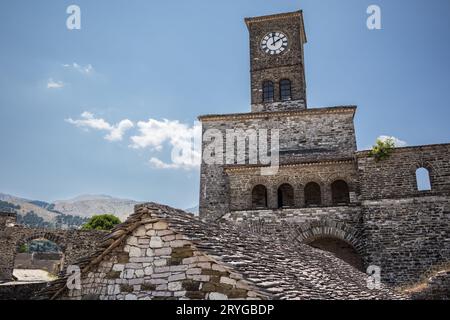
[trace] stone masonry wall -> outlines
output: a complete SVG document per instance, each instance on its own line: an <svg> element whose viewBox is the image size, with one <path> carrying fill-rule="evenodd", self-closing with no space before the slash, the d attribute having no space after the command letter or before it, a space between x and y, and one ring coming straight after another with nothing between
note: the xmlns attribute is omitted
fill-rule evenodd
<svg viewBox="0 0 450 320"><path fill-rule="evenodd" d="M382 270L381 277L384 282L394 285L406 285L415 283L426 273L437 266L450 262L450 201L448 197L430 196L404 199L369 201L363 203L364 229L364 237L367 255L365 259L370 264L379 266Z"/></svg>
<svg viewBox="0 0 450 320"><path fill-rule="evenodd" d="M417 282L426 272L450 260L450 144L400 148L396 149L388 159L378 162L368 157L367 152L358 152L357 156L360 188L361 192L360 197L363 209L366 249L367 253L366 260L371 264L380 266L382 270L382 278L385 282L395 285L403 285ZM416 170L421 167L429 169L432 191L417 191Z"/></svg>
<svg viewBox="0 0 450 320"><path fill-rule="evenodd" d="M434 145L414 147L400 148L396 149L388 159L378 162L368 156L367 152L357 152L359 176L361 188L361 200L389 199L435 195L445 195L450 196L450 144L444 144L440 145ZM416 176L416 170L422 167L426 168L429 171L432 189L431 191L417 191Z"/></svg>
<svg viewBox="0 0 450 320"><path fill-rule="evenodd" d="M42 282L40 283L23 283L11 285L0 284L0 300L17 300L21 301L26 300L30 300L36 293L45 288L47 284Z"/></svg>
<svg viewBox="0 0 450 320"><path fill-rule="evenodd" d="M99 265L82 276L82 285L81 290L70 290L63 299L137 300L186 299L260 299L265 297L252 290L247 281L243 280L242 276L229 270L195 248L194 244L185 237L170 230L166 222L159 221L154 223L148 223L139 227L126 239L126 243L118 247L105 257Z"/></svg>
<svg viewBox="0 0 450 320"><path fill-rule="evenodd" d="M282 209L278 210L256 210L234 211L223 216L223 219L238 224L243 224L259 222L263 222L269 224L280 223L285 223L301 225L315 221L319 221L330 220L343 222L356 228L359 228L362 217L361 207L338 206L340 207L312 208Z"/></svg>
<svg viewBox="0 0 450 320"><path fill-rule="evenodd" d="M225 138L227 129L235 130L240 129L244 130L253 129L257 131L261 129L280 129L280 162L285 164L308 161L348 158L352 158L356 149L356 144L353 121L355 107L337 107L339 108L312 109L301 112L283 113L273 113L249 114L237 117L229 116L215 118L199 117L203 124L203 133L209 129L216 129L224 134L223 150L226 150ZM229 199L230 191L228 184L228 178L223 169L224 164L209 165L202 161L200 191L200 216L209 219L214 219L228 212L230 203ZM212 142L203 141L203 150Z"/></svg>
<svg viewBox="0 0 450 320"><path fill-rule="evenodd" d="M254 86L252 89L252 112L271 111L280 111L294 109L306 109L306 101L305 84L302 76L303 66L300 62L299 64L292 66L253 71L251 81ZM292 101L280 102L280 81L286 79L291 80L291 89ZM268 80L272 81L274 85L274 103L263 103L263 83Z"/></svg>
<svg viewBox="0 0 450 320"><path fill-rule="evenodd" d="M294 190L294 199L296 208L301 208L305 207L305 202L304 189L305 185L311 182L317 183L321 188L322 202L322 206L332 206L332 199L331 184L337 180L343 180L348 184L351 197L350 198L351 202L356 204L357 200L356 193L358 189L356 166L354 162L350 160L339 162L312 163L303 165L296 165L281 167L276 175L272 176L261 176L259 169L226 169L230 187L230 211L235 211L252 209L252 191L255 186L259 185L263 185L267 188L268 194L268 208L274 209L278 209L278 189L281 185L286 183L291 185Z"/></svg>

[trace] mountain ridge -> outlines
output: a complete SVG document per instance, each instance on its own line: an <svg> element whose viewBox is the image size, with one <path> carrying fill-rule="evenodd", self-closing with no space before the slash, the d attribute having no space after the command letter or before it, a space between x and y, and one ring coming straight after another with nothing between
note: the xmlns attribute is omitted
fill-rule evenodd
<svg viewBox="0 0 450 320"><path fill-rule="evenodd" d="M50 203L45 201L37 200L32 200L3 193L0 193L0 209L13 211L17 213L19 222L30 227L35 227L78 228L93 215L112 214L116 216L123 222L134 212L134 206L144 202L128 199L119 198L103 194L84 194L65 200L56 200ZM193 207L184 210L198 215L198 206Z"/></svg>

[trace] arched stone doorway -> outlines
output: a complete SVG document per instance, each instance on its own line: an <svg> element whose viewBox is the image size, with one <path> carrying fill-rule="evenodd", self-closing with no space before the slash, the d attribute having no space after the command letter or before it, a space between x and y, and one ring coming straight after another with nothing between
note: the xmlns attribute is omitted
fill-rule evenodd
<svg viewBox="0 0 450 320"><path fill-rule="evenodd" d="M258 185L253 188L252 193L252 208L255 209L264 209L268 207L267 194L267 188L263 185Z"/></svg>
<svg viewBox="0 0 450 320"><path fill-rule="evenodd" d="M295 227L296 239L315 248L332 253L337 257L348 263L358 269L364 272L364 268L365 266L362 258L363 244L360 240L362 237L359 231L346 223L324 219L326 220L313 221L298 225Z"/></svg>
<svg viewBox="0 0 450 320"><path fill-rule="evenodd" d="M334 237L319 237L307 244L311 246L318 249L332 253L338 258L346 262L361 271L364 271L363 262L360 256L353 246L345 241Z"/></svg>

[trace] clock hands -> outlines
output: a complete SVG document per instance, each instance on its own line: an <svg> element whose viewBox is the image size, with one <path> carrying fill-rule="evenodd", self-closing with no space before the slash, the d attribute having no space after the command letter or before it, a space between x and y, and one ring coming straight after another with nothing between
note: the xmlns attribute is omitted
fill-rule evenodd
<svg viewBox="0 0 450 320"><path fill-rule="evenodd" d="M280 40L284 39L282 38L281 37L276 40L275 41L275 37L272 37L272 46L275 46L277 42L278 43Z"/></svg>
<svg viewBox="0 0 450 320"><path fill-rule="evenodd" d="M274 42L273 41L273 45L274 45L281 40L283 39L281 38L280 38Z"/></svg>
<svg viewBox="0 0 450 320"><path fill-rule="evenodd" d="M272 45L275 45L276 41L275 43L275 36L277 35L273 34L272 35Z"/></svg>

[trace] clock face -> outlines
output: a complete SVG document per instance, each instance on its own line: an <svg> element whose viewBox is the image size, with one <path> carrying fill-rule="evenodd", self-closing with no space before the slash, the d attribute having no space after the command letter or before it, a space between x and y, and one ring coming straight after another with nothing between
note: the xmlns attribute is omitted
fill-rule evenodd
<svg viewBox="0 0 450 320"><path fill-rule="evenodd" d="M267 54L274 55L279 54L283 52L287 49L288 44L288 40L286 35L281 32L273 32L269 33L262 39L261 44L261 49Z"/></svg>

